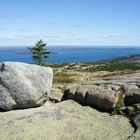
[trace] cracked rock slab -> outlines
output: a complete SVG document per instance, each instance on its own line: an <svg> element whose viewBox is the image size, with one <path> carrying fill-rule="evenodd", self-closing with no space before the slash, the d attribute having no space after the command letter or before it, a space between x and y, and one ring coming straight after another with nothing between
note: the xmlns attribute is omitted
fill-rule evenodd
<svg viewBox="0 0 140 140"><path fill-rule="evenodd" d="M48 103L43 106L37 108L22 110L15 110L3 113L0 113L0 138L3 140L59 140L123 140L128 138L132 134L134 130L126 117L122 116L111 116L107 113L102 113L96 110L89 107L82 106L74 101L70 100L66 100L68 101L61 102L57 104Z"/></svg>

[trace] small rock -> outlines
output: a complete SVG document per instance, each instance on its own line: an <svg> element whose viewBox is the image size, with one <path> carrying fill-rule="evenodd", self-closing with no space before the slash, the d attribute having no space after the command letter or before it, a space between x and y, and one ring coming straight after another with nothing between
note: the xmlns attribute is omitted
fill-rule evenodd
<svg viewBox="0 0 140 140"><path fill-rule="evenodd" d="M56 88L55 86L55 88L53 87L51 91L51 94L49 95L49 99L53 102L57 103L61 101L63 97L63 93L64 94L62 90L60 88Z"/></svg>

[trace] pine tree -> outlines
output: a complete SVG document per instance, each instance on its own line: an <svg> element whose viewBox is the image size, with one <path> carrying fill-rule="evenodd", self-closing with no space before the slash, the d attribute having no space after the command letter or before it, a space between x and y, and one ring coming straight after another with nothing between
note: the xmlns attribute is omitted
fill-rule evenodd
<svg viewBox="0 0 140 140"><path fill-rule="evenodd" d="M41 65L44 61L45 63L48 58L49 60L49 56L50 52L46 50L45 46L46 48L46 43L43 42L43 40L39 40L35 45L34 47L30 48L28 48L30 51L32 55L33 60L39 65Z"/></svg>

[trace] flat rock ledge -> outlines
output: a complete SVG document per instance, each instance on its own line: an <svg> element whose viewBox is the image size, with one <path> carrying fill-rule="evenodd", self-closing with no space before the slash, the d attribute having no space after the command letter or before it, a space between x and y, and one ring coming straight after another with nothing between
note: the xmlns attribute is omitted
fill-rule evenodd
<svg viewBox="0 0 140 140"><path fill-rule="evenodd" d="M57 104L47 103L43 106L37 108L22 110L15 110L3 113L0 113L0 139L5 140L123 140L128 139L129 136L133 134L134 130L129 121L126 117L122 116L111 116L107 113L102 113L92 108L82 106L74 101L68 100Z"/></svg>

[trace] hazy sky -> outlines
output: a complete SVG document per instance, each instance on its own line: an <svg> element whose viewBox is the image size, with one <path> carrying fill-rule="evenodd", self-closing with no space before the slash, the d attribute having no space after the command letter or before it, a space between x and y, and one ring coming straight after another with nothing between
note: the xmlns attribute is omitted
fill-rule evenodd
<svg viewBox="0 0 140 140"><path fill-rule="evenodd" d="M0 46L5 45L31 45L41 38L45 40L50 45L140 45L140 0L0 0Z"/></svg>

